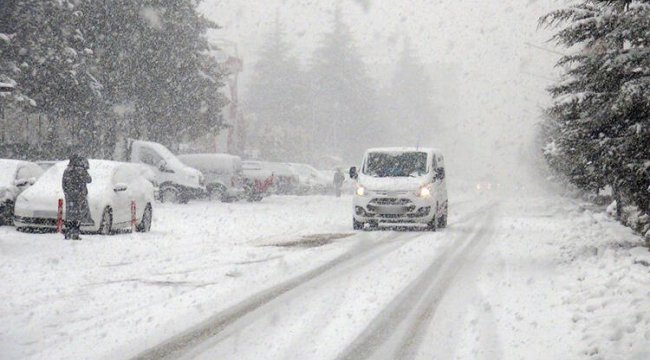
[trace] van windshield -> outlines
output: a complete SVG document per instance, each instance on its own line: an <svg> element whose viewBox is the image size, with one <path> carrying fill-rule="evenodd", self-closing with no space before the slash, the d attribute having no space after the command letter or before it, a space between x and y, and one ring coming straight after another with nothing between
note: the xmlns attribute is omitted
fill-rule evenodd
<svg viewBox="0 0 650 360"><path fill-rule="evenodd" d="M427 173L427 153L422 152L389 153L379 152L369 153L366 160L363 173L370 176L379 177L413 177L423 175Z"/></svg>

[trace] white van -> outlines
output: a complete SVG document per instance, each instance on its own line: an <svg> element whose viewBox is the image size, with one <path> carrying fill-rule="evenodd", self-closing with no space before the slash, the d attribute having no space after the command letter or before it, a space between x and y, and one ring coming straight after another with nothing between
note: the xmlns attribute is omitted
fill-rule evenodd
<svg viewBox="0 0 650 360"><path fill-rule="evenodd" d="M356 188L353 200L353 228L360 231L367 224L371 227L378 227L380 223L395 225L424 225L430 230L447 227L448 200L445 177L444 157L440 151L432 148L375 148L366 150L361 168L351 167L350 178L356 180Z"/></svg>
<svg viewBox="0 0 650 360"><path fill-rule="evenodd" d="M227 202L239 199L243 197L242 178L242 162L240 157L234 155L215 153L206 153L202 154L193 154L179 155L178 157L183 163L196 169L202 172L206 180L207 195L212 199Z"/></svg>
<svg viewBox="0 0 650 360"><path fill-rule="evenodd" d="M200 171L185 165L169 150L164 146L158 143L138 140L129 140L127 153L128 161L135 163L140 163L146 165L154 171L160 191L160 197L162 202L185 203L191 199L202 196L206 191L204 176Z"/></svg>

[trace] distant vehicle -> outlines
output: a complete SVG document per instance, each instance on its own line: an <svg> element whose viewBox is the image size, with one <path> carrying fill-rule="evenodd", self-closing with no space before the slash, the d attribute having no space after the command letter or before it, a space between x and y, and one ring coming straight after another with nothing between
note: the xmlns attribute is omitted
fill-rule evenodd
<svg viewBox="0 0 650 360"><path fill-rule="evenodd" d="M333 188L333 174L327 175L308 164L294 163L288 163L289 167L293 169L299 176L298 191L299 194L325 194Z"/></svg>
<svg viewBox="0 0 650 360"><path fill-rule="evenodd" d="M11 225L14 214L14 206L17 196L35 183L39 177L43 174L44 170L35 163L25 161L5 159L0 159L0 225Z"/></svg>
<svg viewBox="0 0 650 360"><path fill-rule="evenodd" d="M500 183L494 180L494 178L488 175L486 175L476 181L476 183L474 187L475 191L479 194L487 194L492 193L500 189L501 187Z"/></svg>
<svg viewBox="0 0 650 360"><path fill-rule="evenodd" d="M104 160L89 160L89 172L92 178L92 183L88 184L88 198L91 216L94 221L95 226L82 226L81 231L109 234L118 229L129 229L131 225L131 202L135 201L137 230L143 232L149 231L151 227L153 210L153 185L146 179L130 164ZM16 201L14 223L18 229L55 229L57 220L58 200L64 198L62 187L62 177L68 161L63 161L48 169L33 186L18 196ZM65 205L62 212L65 219Z"/></svg>
<svg viewBox="0 0 650 360"><path fill-rule="evenodd" d="M164 146L158 143L138 140L129 140L128 149L128 161L146 165L155 172L157 182L160 188L160 198L162 202L179 203L186 203L191 199L197 198L201 196L206 192L204 175L199 171L184 164L169 150Z"/></svg>
<svg viewBox="0 0 650 360"><path fill-rule="evenodd" d="M202 172L205 178L207 194L210 198L225 202L236 200L242 198L244 193L242 178L242 162L240 157L227 154L209 153L207 154L195 154L179 155L178 158L185 164Z"/></svg>
<svg viewBox="0 0 650 360"><path fill-rule="evenodd" d="M444 157L439 150L428 148L376 148L366 150L360 170L353 166L350 170L350 177L356 180L356 188L353 203L353 228L361 231L366 223L371 227L378 227L380 223L398 225L425 225L430 230L447 227L448 200L445 177Z"/></svg>
<svg viewBox="0 0 650 360"><path fill-rule="evenodd" d="M274 182L274 177L272 172L264 162L258 161L243 161L242 163L243 185L246 199L249 201L260 201L269 193Z"/></svg>
<svg viewBox="0 0 650 360"><path fill-rule="evenodd" d="M299 175L287 163L271 162L262 162L262 165L271 171L274 177L274 182L272 188L272 192L279 195L293 195L297 194L299 185Z"/></svg>

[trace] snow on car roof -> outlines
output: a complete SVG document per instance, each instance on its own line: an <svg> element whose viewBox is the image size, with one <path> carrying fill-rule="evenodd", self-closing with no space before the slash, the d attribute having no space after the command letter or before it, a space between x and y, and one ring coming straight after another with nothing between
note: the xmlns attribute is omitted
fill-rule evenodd
<svg viewBox="0 0 650 360"><path fill-rule="evenodd" d="M11 184L15 179L16 171L19 166L30 162L20 160L6 159L0 159L0 186L5 186Z"/></svg>
<svg viewBox="0 0 650 360"><path fill-rule="evenodd" d="M202 169L208 170L209 169L235 169L241 162L241 158L238 156L220 153L203 153L199 154L189 154L179 155L178 157L184 164L201 170Z"/></svg>
<svg viewBox="0 0 650 360"><path fill-rule="evenodd" d="M44 197L57 196L62 196L63 194L61 181L64 171L69 161L62 161L49 168L37 181L34 185L27 190L29 192L33 194L43 194ZM97 160L91 159L89 162L89 173L92 179L92 183L88 185L89 191L94 188L99 188L107 185L111 182L114 169L124 164L119 162L104 160Z"/></svg>
<svg viewBox="0 0 650 360"><path fill-rule="evenodd" d="M181 167L185 166L178 158L177 156L166 147L160 143L140 140L135 140L130 144L137 148L147 147L153 150L159 154L169 165Z"/></svg>
<svg viewBox="0 0 650 360"><path fill-rule="evenodd" d="M420 147L387 147L383 148L371 148L366 150L366 153L377 152L392 153L415 152L425 152L431 154L439 154L443 153L438 149L436 148Z"/></svg>
<svg viewBox="0 0 650 360"><path fill-rule="evenodd" d="M37 180L35 184L23 192L19 197L23 199L34 210L47 210L56 209L56 204L58 199L63 199L64 195L62 187L62 179L63 173L68 164L67 160L56 164L49 169ZM92 181L88 186L88 198L91 203L98 203L112 192L113 172L119 167L133 167L126 163L106 160L97 160L91 159L89 162L89 171Z"/></svg>
<svg viewBox="0 0 650 360"><path fill-rule="evenodd" d="M245 170L252 170L256 171L259 170L268 171L272 173L277 176L293 176L297 175L294 169L287 163L273 162L253 160L242 161L244 171Z"/></svg>

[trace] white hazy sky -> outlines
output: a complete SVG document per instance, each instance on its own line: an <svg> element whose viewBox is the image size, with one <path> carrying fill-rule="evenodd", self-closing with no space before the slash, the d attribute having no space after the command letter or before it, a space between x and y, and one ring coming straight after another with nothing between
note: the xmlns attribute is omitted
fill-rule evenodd
<svg viewBox="0 0 650 360"><path fill-rule="evenodd" d="M549 11L565 5L567 1L557 0L213 0L205 0L202 6L204 13L224 27L212 36L237 43L238 52L245 62L243 85L250 75L263 35L272 29L277 13L294 47L294 53L307 64L322 35L330 29L335 8L339 3L344 15L344 20L352 29L358 48L374 77L381 82L389 78L391 67L400 48L401 38L408 36L420 59L429 65L429 71L435 73L439 63L453 64L459 68L460 78L448 86L456 88L460 95L459 99L450 99L457 109L446 115L450 123L464 138L452 141L484 150L471 155L465 154L463 158L480 162L491 162L484 154L514 157L530 139L532 131L539 118L539 109L550 101L544 90L558 74L553 65L559 56L527 45L531 44L553 49L553 45L546 42L552 34L544 29L538 29L537 19Z"/></svg>

